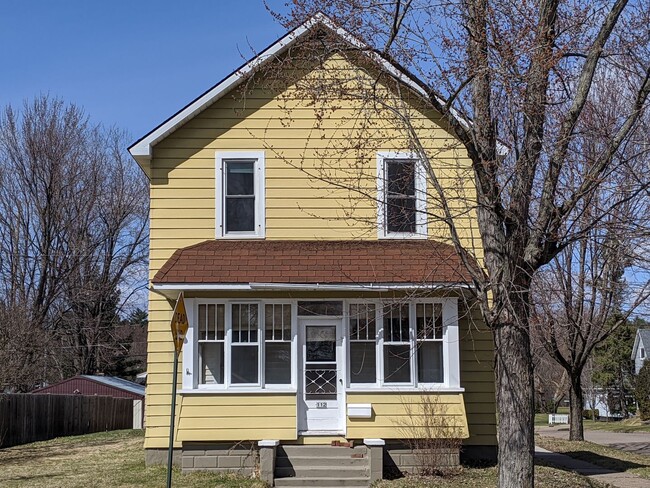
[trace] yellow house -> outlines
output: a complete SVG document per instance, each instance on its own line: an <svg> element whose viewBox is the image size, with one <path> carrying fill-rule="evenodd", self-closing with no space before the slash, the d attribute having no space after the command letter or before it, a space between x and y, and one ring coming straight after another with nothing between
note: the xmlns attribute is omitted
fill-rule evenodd
<svg viewBox="0 0 650 488"><path fill-rule="evenodd" d="M391 471L414 471L425 462L457 463L459 455L494 457L496 444L492 338L471 298L471 276L448 238L425 159L446 193L467 249L480 249L471 203L473 191L469 161L436 114L418 104L418 90L400 70L378 54L366 54L359 41L320 13L288 34L135 143L129 150L151 180L150 275L146 432L145 449L148 463L163 462L168 445L174 343L168 326L178 294L184 292L190 326L180 358L174 439L175 459L186 471L204 469L255 472L275 486L365 485ZM408 116L408 129L416 132L423 145L415 150L403 122L389 106L394 100ZM368 86L382 99L367 100Z"/></svg>

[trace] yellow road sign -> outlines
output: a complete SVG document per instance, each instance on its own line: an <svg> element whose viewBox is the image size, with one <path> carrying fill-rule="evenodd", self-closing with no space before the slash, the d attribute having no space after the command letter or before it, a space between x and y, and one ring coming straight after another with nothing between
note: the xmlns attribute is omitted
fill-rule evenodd
<svg viewBox="0 0 650 488"><path fill-rule="evenodd" d="M175 307L171 322L171 329L173 340L174 338L176 352L180 354L186 334L189 327L186 310L184 302L184 293L180 291Z"/></svg>

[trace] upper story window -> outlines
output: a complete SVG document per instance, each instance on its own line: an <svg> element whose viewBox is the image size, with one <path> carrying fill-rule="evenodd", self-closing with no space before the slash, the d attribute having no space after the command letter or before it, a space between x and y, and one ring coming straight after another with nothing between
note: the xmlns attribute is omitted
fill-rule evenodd
<svg viewBox="0 0 650 488"><path fill-rule="evenodd" d="M216 158L217 167L216 182L216 197L217 237L230 238L239 238L264 237L265 231L264 190L264 152L218 152Z"/></svg>
<svg viewBox="0 0 650 488"><path fill-rule="evenodd" d="M644 348L640 348L640 357L641 359L645 359L645 350Z"/></svg>
<svg viewBox="0 0 650 488"><path fill-rule="evenodd" d="M420 160L407 154L393 153L379 153L378 158L378 234L380 238L426 238L427 234L426 215L426 181Z"/></svg>

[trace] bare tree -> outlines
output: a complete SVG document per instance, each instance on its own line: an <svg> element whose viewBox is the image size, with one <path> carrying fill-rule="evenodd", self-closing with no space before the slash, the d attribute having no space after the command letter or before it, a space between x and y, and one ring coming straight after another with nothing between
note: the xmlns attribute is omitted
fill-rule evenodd
<svg viewBox="0 0 650 488"><path fill-rule="evenodd" d="M21 112L7 106L0 120L0 314L0 329L5 337L23 336L26 332L33 338L18 347L13 340L3 344L2 356L24 364L24 378L2 377L0 383L24 390L44 381L74 373L91 373L101 370L100 358L108 356L105 351L129 345L118 345L111 337L121 307L133 290L135 274L142 280L142 269L146 256L147 221L148 205L145 179L124 154L125 138L123 133L92 124L78 107L43 96L24 106Z"/></svg>
<svg viewBox="0 0 650 488"><path fill-rule="evenodd" d="M649 5L643 2L542 0L520 3L484 0L434 3L416 0L294 0L289 18L277 17L292 27L321 10L363 43L338 42L326 33L313 39L312 48L290 54L304 57L294 63L294 68L318 67L333 54L355 63L374 83L352 78L349 83L329 82L327 76L304 77L297 83L325 122L334 111L331 100L353 100L355 109L348 119L355 128L328 148L347 146L350 174L363 172L361 153L377 143L367 136L374 120L389 120L400 133L400 142L424 163L429 198L435 201L436 211L428 215L431 229L433 220L446 226L446 235L471 270L484 321L493 331L496 347L497 404L499 412L499 482L501 487L525 487L534 485L533 466L533 365L530 342L531 287L535 273L573 243L587 237L594 226L624 203L647 193L649 171L638 171L642 160L635 155L620 155L628 142L639 137L639 119L647 109L647 99L650 92ZM413 116L414 108L440 114L439 124L458 141L460 147L446 146L446 151L460 151L469 158L471 175L476 185L476 195L451 194L441 180L441 163ZM598 134L602 137L589 158L582 157L581 134L590 127L585 110L594 105L594 78L607 75L617 87L622 102L611 107ZM371 200L378 199L365 180L372 175L367 170L354 184L326 169L314 170L305 168L312 176ZM637 175L624 192L614 192L585 218L580 217L596 195L619 184L622 173ZM474 249L461 238L470 207L476 213L481 239L480 249ZM372 67L383 59L393 62L393 74Z"/></svg>
<svg viewBox="0 0 650 488"><path fill-rule="evenodd" d="M545 271L537 274L535 284L533 322L543 340L547 352L566 372L570 381L570 440L584 440L582 413L584 406L582 379L589 360L595 348L627 321L630 316L648 297L648 283L625 283L625 271L633 266L634 260L630 249L638 245L622 223L636 223L644 219L648 209L645 204L641 215L630 214L624 218L620 213L638 205L643 199L638 200L619 206L613 214L607 216L582 239L566 246ZM590 207L582 213L590 218L591 212L600 207L592 201Z"/></svg>

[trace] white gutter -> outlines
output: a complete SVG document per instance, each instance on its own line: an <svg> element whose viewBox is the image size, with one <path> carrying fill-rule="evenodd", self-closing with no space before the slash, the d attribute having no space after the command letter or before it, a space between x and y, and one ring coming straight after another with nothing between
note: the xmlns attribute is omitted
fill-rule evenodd
<svg viewBox="0 0 650 488"><path fill-rule="evenodd" d="M459 288L468 289L472 287L466 283L435 283L431 284L413 283L398 284L386 283L353 284L349 285L345 284L331 284L309 283L300 284L296 283L259 283L237 284L221 284L217 283L203 284L172 283L170 284L152 284L152 290L161 292L168 291L253 291L257 290L262 291L288 291L292 290L307 291L376 291L409 290L424 288L433 290L438 289Z"/></svg>

